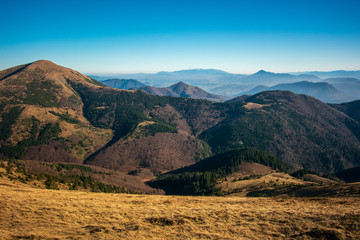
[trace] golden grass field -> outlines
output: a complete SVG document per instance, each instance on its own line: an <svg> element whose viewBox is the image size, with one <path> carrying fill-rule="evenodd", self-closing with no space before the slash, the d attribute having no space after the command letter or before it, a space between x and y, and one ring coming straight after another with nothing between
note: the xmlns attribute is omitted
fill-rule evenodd
<svg viewBox="0 0 360 240"><path fill-rule="evenodd" d="M93 193L63 190L52 190L40 189L33 186L0 178L0 239L315 239L360 239L360 198L256 198L234 197L202 197L180 196L138 195Z"/></svg>

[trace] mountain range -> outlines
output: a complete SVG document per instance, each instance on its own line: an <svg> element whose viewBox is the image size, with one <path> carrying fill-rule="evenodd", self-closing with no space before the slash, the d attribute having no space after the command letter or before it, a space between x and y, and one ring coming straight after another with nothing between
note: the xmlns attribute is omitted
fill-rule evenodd
<svg viewBox="0 0 360 240"><path fill-rule="evenodd" d="M330 103L338 103L343 102L349 97L342 92L338 90L330 84L326 82L314 82L302 81L300 82L290 83L278 84L274 86L270 87L265 87L267 86L260 85L247 92L243 92L242 94L247 95L251 95L256 94L262 91L269 91L278 90L291 91L298 94L305 94L316 98L322 101Z"/></svg>
<svg viewBox="0 0 360 240"><path fill-rule="evenodd" d="M360 166L360 123L358 118L359 110L356 102L345 104L328 104L309 96L286 91L271 91L261 92L251 96L244 96L226 103L215 103L204 100L179 97L157 96L141 91L114 89L103 84L74 70L59 66L51 62L43 60L0 71L0 153L3 158L27 159L53 163L65 162L99 167L124 174L142 169L148 173L147 179L156 174L178 169L193 164L198 161L233 149L254 148L264 151L280 159L294 170L305 168L325 173L329 173ZM122 181L125 185L143 184L144 179L130 176L128 182ZM172 86L172 91L185 92L190 87L183 83Z"/></svg>
<svg viewBox="0 0 360 240"><path fill-rule="evenodd" d="M142 90L147 92L153 95L162 96L183 97L187 98L200 99L212 101L217 102L221 102L228 99L227 97L209 93L205 91L200 88L188 85L183 82L179 82L179 83L173 85L165 88L159 88L155 87L147 86L132 88L132 90Z"/></svg>
<svg viewBox="0 0 360 240"><path fill-rule="evenodd" d="M230 97L234 97L245 94L252 94L257 93L266 89L271 90L279 89L280 90L287 90L302 94L307 94L326 102L331 103L339 103L351 101L359 99L360 91L360 80L355 78L359 76L359 71L345 71L323 72L308 72L292 74L286 73L274 73L261 70L251 75L233 74L219 70L211 69L193 69L171 72L161 72L154 74L140 74L120 75L123 77L131 77L136 79L151 87L165 87L166 85L175 84L181 81L187 84L199 87L213 94ZM319 76L331 76L331 78L322 78ZM96 77L100 80L104 80L104 78Z"/></svg>

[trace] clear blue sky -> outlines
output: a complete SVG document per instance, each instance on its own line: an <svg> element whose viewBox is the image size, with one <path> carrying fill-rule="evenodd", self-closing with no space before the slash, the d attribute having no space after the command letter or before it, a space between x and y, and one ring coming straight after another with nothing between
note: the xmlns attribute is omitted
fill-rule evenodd
<svg viewBox="0 0 360 240"><path fill-rule="evenodd" d="M126 73L168 71L193 68L216 68L235 73L251 73L261 69L276 72L287 72L313 70L334 70L339 69L360 70L360 0L319 1L315 0L265 0L267 1L245 0L232 1L226 0L141 0L114 1L48 0L44 1L12 0L0 0L1 11L0 18L1 29L0 42L0 69L4 69L12 66L43 59L87 73Z"/></svg>

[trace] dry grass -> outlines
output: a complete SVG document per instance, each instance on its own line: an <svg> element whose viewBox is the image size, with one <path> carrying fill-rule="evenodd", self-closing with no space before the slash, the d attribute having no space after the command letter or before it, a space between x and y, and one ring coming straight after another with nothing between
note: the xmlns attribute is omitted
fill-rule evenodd
<svg viewBox="0 0 360 240"><path fill-rule="evenodd" d="M233 196L242 197L249 196L256 197L265 196L300 197L349 197L347 198L356 197L360 197L360 183L345 183L337 182L321 177L314 175L305 175L303 180L295 178L287 174L278 172L274 172L263 175L258 175L253 178L246 180L237 180L239 178L229 177L224 181L218 182L217 187L225 194L230 194Z"/></svg>
<svg viewBox="0 0 360 240"><path fill-rule="evenodd" d="M283 173L270 173L256 179L245 180L232 182L232 180L230 177L229 181L224 181L217 185L225 192L229 192L232 191L236 189L248 188L259 187L257 188L262 188L266 185L272 185L276 183L276 185L288 185L290 184L297 185L312 184L309 182L305 182L299 179L297 179L287 174ZM242 193L244 194L247 192L245 191Z"/></svg>
<svg viewBox="0 0 360 240"><path fill-rule="evenodd" d="M260 109L265 106L270 106L270 104L262 104L264 105L260 104L251 102L248 102L247 104L243 106L245 108L249 110L254 109Z"/></svg>
<svg viewBox="0 0 360 240"><path fill-rule="evenodd" d="M325 239L360 239L360 198L335 198L299 199L223 197L188 197L90 193L81 192L48 190L34 188L28 185L12 182L0 177L0 238L9 239L142 239L287 239L291 238L302 239L311 239L321 236Z"/></svg>

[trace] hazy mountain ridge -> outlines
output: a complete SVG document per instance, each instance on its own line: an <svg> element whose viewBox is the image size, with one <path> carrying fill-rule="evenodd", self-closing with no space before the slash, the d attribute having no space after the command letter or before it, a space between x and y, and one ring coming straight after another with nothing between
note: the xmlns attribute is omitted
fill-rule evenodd
<svg viewBox="0 0 360 240"><path fill-rule="evenodd" d="M302 72L292 73L297 75L300 74L306 74L315 75L321 78L355 78L360 79L360 72L359 70L355 71L339 70L335 70L337 71L314 71Z"/></svg>
<svg viewBox="0 0 360 240"><path fill-rule="evenodd" d="M175 84L180 81L190 85L196 86L215 94L231 97L238 96L244 94L254 94L258 92L254 88L259 85L267 87L273 87L280 84L288 84L305 81L314 83L323 82L327 82L341 92L336 94L332 97L326 92L325 88L321 94L319 87L313 95L311 95L311 91L302 90L293 92L307 94L328 102L337 103L350 101L358 99L360 94L360 81L356 77L360 78L359 71L346 71L320 72L286 73L274 73L261 70L253 74L248 75L242 74L234 74L219 70L213 69L190 69L171 72L160 72L152 74L147 74L146 73L117 75L123 78L131 78L139 80L145 84L154 87L165 87L171 84ZM103 78L94 76L96 79L103 80ZM293 90L289 89L282 89L285 90Z"/></svg>
<svg viewBox="0 0 360 240"><path fill-rule="evenodd" d="M326 82L314 82L302 81L300 82L279 84L271 87L268 87L261 85L258 86L249 91L242 93L245 95L251 95L256 94L262 91L269 91L278 90L291 91L297 94L305 94L316 98L322 101L329 103L336 103L343 102L350 97L338 90L330 84Z"/></svg>
<svg viewBox="0 0 360 240"><path fill-rule="evenodd" d="M153 95L164 96L180 97L206 100L218 102L223 101L227 99L226 97L213 94L209 93L205 91L200 88L188 85L183 82L179 82L179 83L173 85L165 88L160 88L148 86L141 87L137 88L133 88L132 90L142 90L147 92Z"/></svg>
<svg viewBox="0 0 360 240"><path fill-rule="evenodd" d="M241 79L241 82L245 83L258 84L262 84L271 85L281 83L289 83L299 81L313 80L315 79L319 80L321 79L317 77L312 75L298 75L300 76L293 75L286 73L275 73L269 72L262 70L258 71L258 72L251 75L245 77Z"/></svg>
<svg viewBox="0 0 360 240"><path fill-rule="evenodd" d="M146 85L157 87L166 87L170 85L173 85L179 82L183 82L190 85L194 85L207 90L213 86L215 86L224 81L227 82L235 82L247 75L239 74L233 74L223 71L215 69L190 69L188 70L184 70L169 72L164 71L156 73L146 74L148 73L120 74L114 75L114 77L118 78L135 79L142 82ZM98 76L97 79L104 79Z"/></svg>

